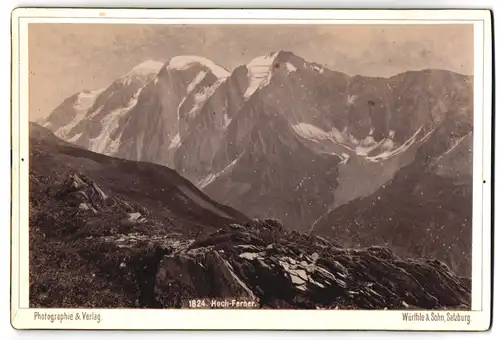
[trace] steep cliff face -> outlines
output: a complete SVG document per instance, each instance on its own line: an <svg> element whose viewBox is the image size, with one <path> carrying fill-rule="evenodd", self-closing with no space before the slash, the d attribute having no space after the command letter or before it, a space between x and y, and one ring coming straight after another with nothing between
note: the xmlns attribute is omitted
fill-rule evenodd
<svg viewBox="0 0 500 340"><path fill-rule="evenodd" d="M172 166L173 157L181 142L180 135L187 113L185 108L190 103L196 106L196 101L202 101L206 99L200 97L200 93L222 81L228 76L227 71L204 58L195 56L182 56L172 58L160 71L153 81L145 87L138 103L130 113L123 130L120 147L116 155L123 158L153 162L160 164Z"/></svg>

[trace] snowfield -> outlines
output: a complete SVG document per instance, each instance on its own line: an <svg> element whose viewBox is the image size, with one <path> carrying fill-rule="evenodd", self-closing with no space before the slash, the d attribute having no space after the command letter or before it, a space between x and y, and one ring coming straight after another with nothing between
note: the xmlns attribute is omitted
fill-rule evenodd
<svg viewBox="0 0 500 340"><path fill-rule="evenodd" d="M272 66L275 59L278 53L272 53L272 54L255 58L246 65L248 72L249 84L244 94L244 98L248 100L256 90L265 86L269 83L272 72Z"/></svg>

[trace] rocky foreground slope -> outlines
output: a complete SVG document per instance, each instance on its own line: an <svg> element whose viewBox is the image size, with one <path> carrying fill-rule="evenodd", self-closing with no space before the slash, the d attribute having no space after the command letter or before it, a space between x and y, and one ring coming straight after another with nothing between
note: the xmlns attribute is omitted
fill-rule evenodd
<svg viewBox="0 0 500 340"><path fill-rule="evenodd" d="M68 146L39 126L32 125L30 159L30 307L98 307L177 308L186 306L188 299L226 297L256 301L257 308L344 308L355 309L454 308L467 309L470 304L470 280L457 276L442 262L430 259L402 259L386 248L343 249L332 241L287 230L276 220L251 220L241 213L212 201L172 170L152 164L121 160Z"/></svg>

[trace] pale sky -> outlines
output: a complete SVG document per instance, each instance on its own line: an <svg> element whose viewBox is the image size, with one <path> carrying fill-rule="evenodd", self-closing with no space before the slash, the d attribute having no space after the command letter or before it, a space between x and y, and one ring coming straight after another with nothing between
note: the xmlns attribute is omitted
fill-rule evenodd
<svg viewBox="0 0 500 340"><path fill-rule="evenodd" d="M176 25L86 24L30 24L29 32L30 86L30 119L35 120L46 116L67 97L81 90L90 90L105 87L139 63L150 59L164 62L176 55L201 55L230 70L258 56L281 50L291 51L307 60L322 64L331 69L352 75L389 76L409 70L432 68L451 70L463 74L473 74L473 28L472 24L454 25L303 25L288 26L240 25Z"/></svg>

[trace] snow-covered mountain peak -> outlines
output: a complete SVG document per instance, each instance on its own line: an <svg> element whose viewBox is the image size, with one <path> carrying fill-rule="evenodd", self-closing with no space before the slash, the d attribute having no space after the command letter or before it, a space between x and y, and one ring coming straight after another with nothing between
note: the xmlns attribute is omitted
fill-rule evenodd
<svg viewBox="0 0 500 340"><path fill-rule="evenodd" d="M161 68L163 67L164 63L158 61L152 60L147 60L134 67L129 73L129 75L149 75L158 73Z"/></svg>
<svg viewBox="0 0 500 340"><path fill-rule="evenodd" d="M120 83L127 86L136 80L140 80L145 83L151 80L160 70L163 67L164 63L152 60L147 60L137 65L133 68L126 74L117 80Z"/></svg>
<svg viewBox="0 0 500 340"><path fill-rule="evenodd" d="M247 89L244 94L244 98L247 99L258 89L266 85L269 81L272 74L272 66L276 57L279 53L271 53L271 54L255 58L249 62L246 66L248 71L247 75L249 79L249 83Z"/></svg>
<svg viewBox="0 0 500 340"><path fill-rule="evenodd" d="M226 78L229 76L229 72L209 59L204 57L191 55L184 55L180 56L172 57L166 65L167 69L174 70L185 70L196 65L201 65L206 67L218 78Z"/></svg>
<svg viewBox="0 0 500 340"><path fill-rule="evenodd" d="M278 52L273 52L266 55L257 57L253 59L246 65L248 78L249 78L249 84L244 95L245 99L248 99L257 89L262 88L268 84L273 74L273 68L279 68L282 64L286 69L289 74L295 71L302 66L295 62L302 59L290 52L286 51L280 51Z"/></svg>
<svg viewBox="0 0 500 340"><path fill-rule="evenodd" d="M253 59L247 64L247 68L251 71L255 71L262 70L263 68L267 69L271 67L274 61L278 54L278 53L274 52L267 55L260 56Z"/></svg>

